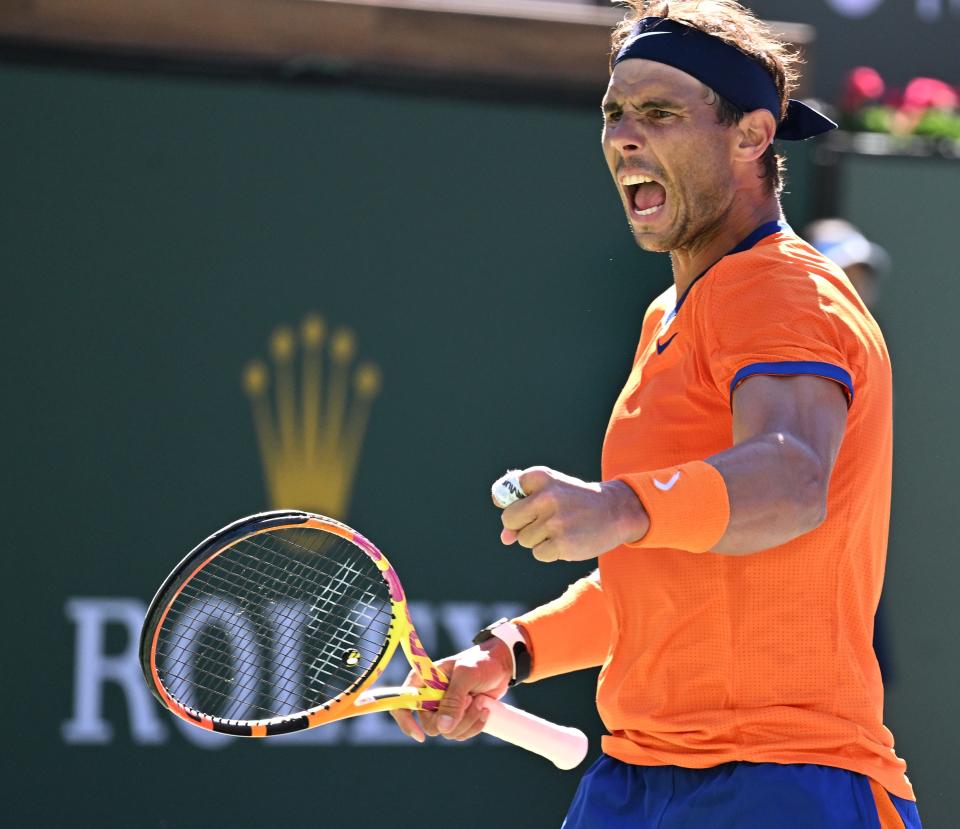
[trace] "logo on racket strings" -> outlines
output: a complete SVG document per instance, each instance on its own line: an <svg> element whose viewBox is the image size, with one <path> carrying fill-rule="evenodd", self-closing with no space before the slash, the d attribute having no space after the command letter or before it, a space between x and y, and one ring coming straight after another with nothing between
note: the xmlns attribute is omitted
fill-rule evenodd
<svg viewBox="0 0 960 829"><path fill-rule="evenodd" d="M247 364L243 373L243 386L250 402L270 505L274 508L300 508L339 518L345 518L373 400L381 388L380 368L368 361L356 365L356 335L344 326L330 333L321 315L309 314L302 321L298 331L284 324L275 329L269 340L269 362L257 358Z"/></svg>

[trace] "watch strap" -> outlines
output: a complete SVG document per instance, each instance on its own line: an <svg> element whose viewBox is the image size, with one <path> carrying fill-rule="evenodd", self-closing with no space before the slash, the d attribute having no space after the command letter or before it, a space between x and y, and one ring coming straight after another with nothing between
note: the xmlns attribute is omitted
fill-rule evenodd
<svg viewBox="0 0 960 829"><path fill-rule="evenodd" d="M514 686L521 683L527 679L531 673L532 663L530 652L522 631L519 626L504 617L481 630L473 639L474 644L479 644L495 637L506 644L512 657L513 668L510 686Z"/></svg>

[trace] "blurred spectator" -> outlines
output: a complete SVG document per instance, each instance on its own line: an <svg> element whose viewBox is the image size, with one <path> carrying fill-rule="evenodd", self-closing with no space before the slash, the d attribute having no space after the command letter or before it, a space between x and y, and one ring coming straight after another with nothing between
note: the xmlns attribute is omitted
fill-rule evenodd
<svg viewBox="0 0 960 829"><path fill-rule="evenodd" d="M851 223L839 218L828 218L814 221L806 228L805 237L812 246L839 265L845 272L871 313L875 311L879 293L878 281L890 271L890 257L882 247L870 241Z"/></svg>

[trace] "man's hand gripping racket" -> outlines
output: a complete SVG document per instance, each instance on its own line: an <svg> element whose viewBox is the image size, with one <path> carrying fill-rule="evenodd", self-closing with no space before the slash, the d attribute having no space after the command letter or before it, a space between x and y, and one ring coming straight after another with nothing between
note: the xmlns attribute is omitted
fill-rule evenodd
<svg viewBox="0 0 960 829"><path fill-rule="evenodd" d="M284 734L362 714L399 709L435 711L448 685L447 678L429 659L412 624L400 579L380 550L356 531L332 519L300 511L276 511L249 516L222 529L196 547L167 577L148 609L140 639L141 664L150 689L166 708L196 726L227 734L260 737ZM543 756L564 770L580 764L587 750L587 739L579 730L561 727L485 696L485 732ZM423 687L373 687L399 645Z"/></svg>

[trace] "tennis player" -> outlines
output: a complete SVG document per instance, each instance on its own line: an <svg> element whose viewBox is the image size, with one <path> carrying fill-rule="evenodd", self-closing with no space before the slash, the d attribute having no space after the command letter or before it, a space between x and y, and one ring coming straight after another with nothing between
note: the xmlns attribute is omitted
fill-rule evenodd
<svg viewBox="0 0 960 829"><path fill-rule="evenodd" d="M437 714L392 713L402 730L415 739L438 734L458 741L478 734L485 718L475 695L501 695L510 684L601 665L596 701L606 729L601 757L584 776L565 821L566 829L735 829L809 829L920 826L914 793L882 719L883 687L870 639L884 571L891 486L891 370L882 334L842 271L792 232L781 212L782 165L772 141L809 139L836 126L821 114L788 97L796 79L796 60L762 23L732 0L678 0L655 4L638 2L614 35L611 79L603 103L603 152L636 240L643 249L670 253L675 284L646 311L631 372L611 414L602 453L602 483L583 482L545 467L528 468L519 479L528 496L503 510L502 542L527 547L540 562L598 560L598 569L552 602L481 632L474 647L440 663L452 680Z"/></svg>

